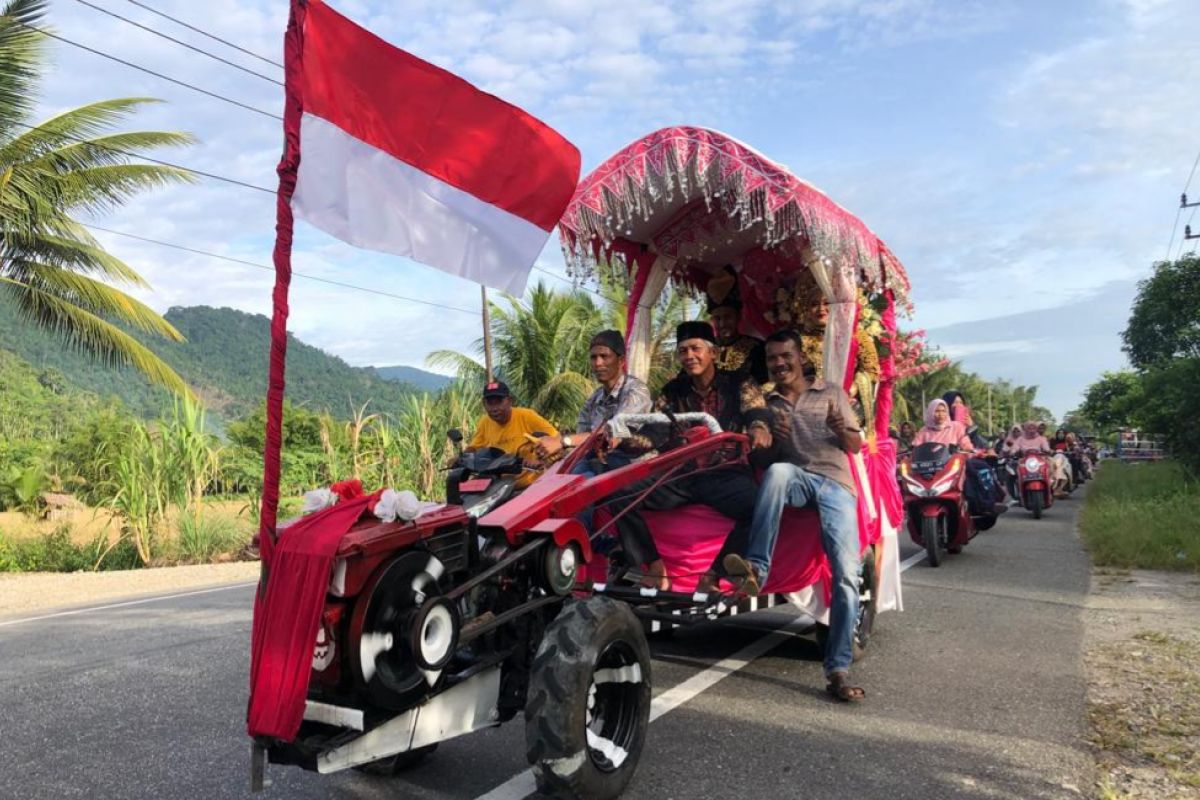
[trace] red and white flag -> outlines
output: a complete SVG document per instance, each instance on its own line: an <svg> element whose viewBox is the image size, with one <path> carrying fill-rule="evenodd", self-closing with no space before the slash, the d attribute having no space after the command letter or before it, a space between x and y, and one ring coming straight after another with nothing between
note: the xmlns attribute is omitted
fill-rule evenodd
<svg viewBox="0 0 1200 800"><path fill-rule="evenodd" d="M297 216L351 245L405 256L496 289L522 294L531 268L575 190L580 170L580 151L557 132L520 109L388 43L345 18L319 0L307 0L302 34L301 68L288 78L300 82L300 160L292 207Z"/></svg>

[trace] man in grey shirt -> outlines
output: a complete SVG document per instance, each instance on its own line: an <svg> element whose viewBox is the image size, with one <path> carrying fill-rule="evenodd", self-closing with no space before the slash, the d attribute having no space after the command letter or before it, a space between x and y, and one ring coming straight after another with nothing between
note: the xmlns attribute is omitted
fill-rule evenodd
<svg viewBox="0 0 1200 800"><path fill-rule="evenodd" d="M833 584L829 632L824 661L828 692L839 701L858 701L866 695L861 688L850 683L848 673L852 660L853 637L859 599L860 551L855 484L847 456L862 449L863 435L848 397L840 387L804 377L803 349L798 335L792 331L778 331L766 340L767 365L776 387L766 400L772 417L772 446L753 451L751 461L766 468L756 501L746 556L728 555L724 562L727 574L744 578L743 589L753 597L765 585L784 507L814 505L819 512L822 544L831 566Z"/></svg>
<svg viewBox="0 0 1200 800"><path fill-rule="evenodd" d="M589 359L593 377L600 385L585 403L578 418L576 432L579 436L542 437L537 450L543 458L554 455L564 448L570 448L618 414L638 414L651 412L651 396L647 385L639 378L626 374L626 353L624 339L616 330L605 330L596 334L590 342ZM627 464L628 460L624 453L613 451L608 454L608 469ZM597 474L595 459L581 463L575 471Z"/></svg>

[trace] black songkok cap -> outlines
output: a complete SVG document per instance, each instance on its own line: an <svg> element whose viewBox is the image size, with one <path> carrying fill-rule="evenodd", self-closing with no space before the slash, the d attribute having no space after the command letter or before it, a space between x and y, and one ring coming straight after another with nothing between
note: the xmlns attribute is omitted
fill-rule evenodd
<svg viewBox="0 0 1200 800"><path fill-rule="evenodd" d="M702 339L711 343L716 344L716 338L714 330L712 326L709 322L701 321L688 321L678 325L676 331L676 342L682 342L689 339Z"/></svg>
<svg viewBox="0 0 1200 800"><path fill-rule="evenodd" d="M625 342L623 337L618 331L609 329L599 332L593 336L589 344L589 348L599 345L607 347L614 352L617 356L624 357L626 353Z"/></svg>

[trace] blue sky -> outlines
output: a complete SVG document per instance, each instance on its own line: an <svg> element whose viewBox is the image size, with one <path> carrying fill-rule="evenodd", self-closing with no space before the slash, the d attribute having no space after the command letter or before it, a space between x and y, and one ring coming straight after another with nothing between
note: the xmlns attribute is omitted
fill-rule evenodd
<svg viewBox="0 0 1200 800"><path fill-rule="evenodd" d="M1077 404L1080 391L1101 371L1123 365L1117 339L1138 279L1166 255L1178 198L1200 146L1200 60L1193 55L1200 5L1194 0L1140 0L1025 2L954 0L699 0L664 4L632 0L509 0L505 2L343 0L332 5L389 40L520 105L557 128L582 149L585 171L631 140L665 125L685 123L722 129L789 167L865 220L906 264L915 285L915 327L928 328L932 341L982 375L1041 385L1041 400L1059 415ZM395 258L357 251L310 229L301 229L294 257L297 270L468 309L464 313L296 280L290 330L355 364L422 364L428 350L465 349L478 335L477 286ZM191 166L273 188L280 124L54 42L54 69L45 84L44 113L113 95L147 95L168 101L139 115L136 126L191 130L202 144L166 157ZM264 263L269 260L275 214L271 195L205 181L196 187L158 192L98 221L108 227ZM55 0L50 22L63 36L276 113L281 103L280 88L163 41L72 0ZM160 311L174 305L211 304L269 314L270 274L104 234L99 238L151 280L154 290L141 296ZM288 5L282 0L159 0L154 7L277 59ZM88 0L277 78L281 71L197 36L122 0ZM553 238L539 266L561 276L561 258Z"/></svg>

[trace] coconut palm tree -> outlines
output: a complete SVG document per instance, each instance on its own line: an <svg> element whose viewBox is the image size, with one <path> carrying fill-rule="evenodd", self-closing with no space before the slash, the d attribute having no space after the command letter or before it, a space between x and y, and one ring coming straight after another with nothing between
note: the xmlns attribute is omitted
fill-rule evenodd
<svg viewBox="0 0 1200 800"><path fill-rule="evenodd" d="M190 135L171 132L110 132L150 99L124 98L97 102L64 112L38 123L30 122L40 75L45 66L45 36L33 28L41 28L48 0L9 0L0 11L0 287L26 321L59 334L66 342L114 365L134 367L155 383L185 394L189 391L180 377L150 350L119 326L181 342L181 334L151 309L111 284L145 288L146 282L131 267L104 250L73 215L102 213L145 190L193 180L190 172L170 167L139 163L125 153L192 143Z"/></svg>
<svg viewBox="0 0 1200 800"><path fill-rule="evenodd" d="M527 301L504 294L504 304L492 303L490 308L493 346L496 360L495 376L508 384L519 403L533 407L555 424L573 425L579 409L594 387L589 375L588 346L591 335L603 327L605 314L590 296L580 291L560 294L539 282L529 293ZM469 384L480 386L484 380L484 368L480 360L456 351L440 350L429 354L426 362L432 366L452 369ZM482 355L483 343L481 338L472 347Z"/></svg>

